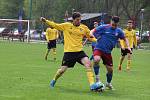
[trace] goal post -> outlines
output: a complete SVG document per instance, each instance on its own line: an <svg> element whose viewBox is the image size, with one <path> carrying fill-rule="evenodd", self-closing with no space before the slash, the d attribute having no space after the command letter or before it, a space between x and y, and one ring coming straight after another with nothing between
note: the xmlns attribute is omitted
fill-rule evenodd
<svg viewBox="0 0 150 100"><path fill-rule="evenodd" d="M0 19L0 27L7 27L4 25L12 25L12 27L15 23L16 25L20 22L24 23L28 23L26 24L27 28L26 31L27 29L26 33L27 32L26 36L27 34L27 42L30 42L30 20L25 20L11 19Z"/></svg>

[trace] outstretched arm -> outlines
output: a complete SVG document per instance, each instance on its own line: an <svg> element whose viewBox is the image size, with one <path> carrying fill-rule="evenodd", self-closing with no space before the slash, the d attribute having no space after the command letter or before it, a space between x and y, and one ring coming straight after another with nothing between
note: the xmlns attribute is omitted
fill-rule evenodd
<svg viewBox="0 0 150 100"><path fill-rule="evenodd" d="M61 31L65 30L64 26L65 24L64 23L60 24L58 24L52 21L45 19L47 18L41 17L40 20L41 21L54 28Z"/></svg>

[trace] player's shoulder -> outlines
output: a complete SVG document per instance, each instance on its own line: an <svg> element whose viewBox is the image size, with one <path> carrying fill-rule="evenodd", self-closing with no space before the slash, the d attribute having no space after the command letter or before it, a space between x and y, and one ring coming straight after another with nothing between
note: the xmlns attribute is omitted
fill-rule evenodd
<svg viewBox="0 0 150 100"><path fill-rule="evenodd" d="M87 26L84 24L80 24L80 29L85 30L89 30L88 26Z"/></svg>
<svg viewBox="0 0 150 100"><path fill-rule="evenodd" d="M80 24L80 26L84 28L89 28L84 24Z"/></svg>

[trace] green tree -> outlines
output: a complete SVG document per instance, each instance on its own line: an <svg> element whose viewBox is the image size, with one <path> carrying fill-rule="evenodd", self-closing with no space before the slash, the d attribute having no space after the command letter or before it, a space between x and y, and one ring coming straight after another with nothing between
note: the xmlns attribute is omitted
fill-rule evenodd
<svg viewBox="0 0 150 100"><path fill-rule="evenodd" d="M0 0L0 13L1 11L0 17L3 18L13 18L17 19L18 17L19 10L20 8L21 3L22 5L22 0Z"/></svg>

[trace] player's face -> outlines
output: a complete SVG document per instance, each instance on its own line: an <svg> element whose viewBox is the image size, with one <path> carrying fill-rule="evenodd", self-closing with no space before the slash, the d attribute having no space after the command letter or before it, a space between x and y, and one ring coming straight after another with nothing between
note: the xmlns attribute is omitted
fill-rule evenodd
<svg viewBox="0 0 150 100"><path fill-rule="evenodd" d="M78 26L80 25L81 21L81 17L78 17L73 20L73 25Z"/></svg>
<svg viewBox="0 0 150 100"><path fill-rule="evenodd" d="M133 26L132 23L128 23L127 25L129 29L132 29Z"/></svg>
<svg viewBox="0 0 150 100"><path fill-rule="evenodd" d="M114 21L111 21L112 28L117 28L118 24L119 23L115 23Z"/></svg>

